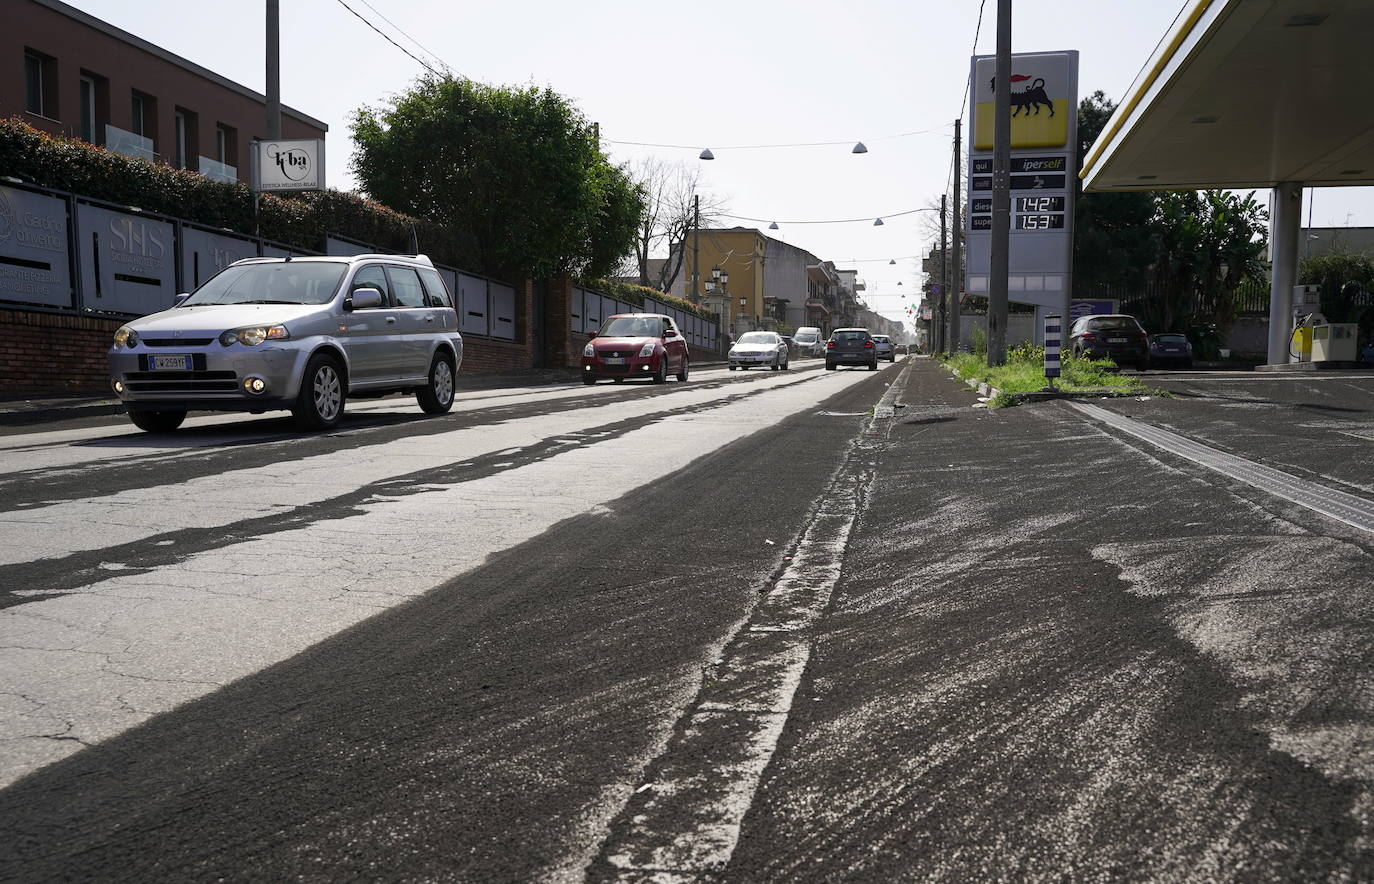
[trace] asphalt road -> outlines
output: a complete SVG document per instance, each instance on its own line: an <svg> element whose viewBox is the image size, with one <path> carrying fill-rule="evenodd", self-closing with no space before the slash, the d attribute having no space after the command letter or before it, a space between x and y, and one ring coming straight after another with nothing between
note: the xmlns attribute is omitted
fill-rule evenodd
<svg viewBox="0 0 1374 884"><path fill-rule="evenodd" d="M108 417L9 428L0 446L0 880L892 881L897 880L1374 880L1374 663L1371 534L1153 445L1064 402L991 411L928 360L909 359L881 371L695 372L689 384L499 389L466 394L452 415L428 420L406 399L357 404L336 433L302 437L284 419L203 416L174 438L147 437ZM1095 403L1312 484L1374 500L1368 429L1374 418L1374 379L1271 382L1177 374L1173 397Z"/></svg>

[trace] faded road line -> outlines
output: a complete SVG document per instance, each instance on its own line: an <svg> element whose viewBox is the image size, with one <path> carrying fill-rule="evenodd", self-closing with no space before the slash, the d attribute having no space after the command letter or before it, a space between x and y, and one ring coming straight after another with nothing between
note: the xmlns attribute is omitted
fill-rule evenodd
<svg viewBox="0 0 1374 884"><path fill-rule="evenodd" d="M885 442L896 399L910 367L884 396L873 419L866 422L848 456L818 500L813 514L796 545L790 562L706 676L696 701L677 726L677 733L664 755L650 767L649 781L640 787L622 810L587 877L595 881L688 880L724 870L735 848L743 821L780 738L814 644L813 626L825 612L838 579L849 536L872 478L871 453Z"/></svg>
<svg viewBox="0 0 1374 884"><path fill-rule="evenodd" d="M1182 436L1124 416L1098 406L1069 402L1069 406L1090 417L1158 447L1234 479L1244 482L1271 494L1365 531L1374 532L1374 502L1324 485L1304 480L1270 467L1220 451Z"/></svg>

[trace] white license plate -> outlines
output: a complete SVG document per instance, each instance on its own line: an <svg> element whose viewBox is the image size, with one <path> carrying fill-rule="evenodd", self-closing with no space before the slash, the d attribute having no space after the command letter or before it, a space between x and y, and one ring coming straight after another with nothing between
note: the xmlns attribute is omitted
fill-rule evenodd
<svg viewBox="0 0 1374 884"><path fill-rule="evenodd" d="M149 370L158 371L162 370L185 371L193 370L192 357L188 355L153 355L149 357Z"/></svg>
<svg viewBox="0 0 1374 884"><path fill-rule="evenodd" d="M610 365L622 365L627 364L628 359L619 357L606 357L601 360L603 364Z"/></svg>
<svg viewBox="0 0 1374 884"><path fill-rule="evenodd" d="M1123 338L1108 338L1108 343L1125 343L1127 339Z"/></svg>

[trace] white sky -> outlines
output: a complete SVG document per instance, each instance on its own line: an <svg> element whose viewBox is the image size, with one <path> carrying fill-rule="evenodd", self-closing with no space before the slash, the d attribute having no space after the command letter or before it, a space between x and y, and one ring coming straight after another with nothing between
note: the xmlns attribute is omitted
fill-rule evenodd
<svg viewBox="0 0 1374 884"><path fill-rule="evenodd" d="M446 0L281 0L282 101L330 125L328 185L351 190L349 120L352 110L403 91L423 69L344 8L345 2L422 59L428 56L397 28L462 74L488 83L548 87L570 98L600 128L604 140L690 145L690 149L664 150L605 144L616 162L650 153L695 164L701 147L710 147L718 159L703 164L703 188L724 197L732 214L780 221L780 231L742 221L843 266L859 269L871 307L899 319L904 305L919 299L919 260L938 236L938 218L930 213L849 224L787 225L786 221L876 217L935 204L945 189L951 165L953 119L964 114L962 100L979 8L979 0L829 0L694 0L688 4L632 0L518 0L461 4ZM1100 89L1119 102L1175 16L1184 0L1015 0L1013 52L1079 49L1081 94ZM260 92L265 88L263 18L260 0L210 10L179 0L65 0L84 11ZM1314 226L1374 225L1374 188L1329 188L1316 192ZM988 0L977 52L994 51L996 0ZM842 146L737 150L727 146L840 140ZM866 155L851 155L852 142L862 140L870 150ZM937 131L906 137L888 137L918 130Z"/></svg>

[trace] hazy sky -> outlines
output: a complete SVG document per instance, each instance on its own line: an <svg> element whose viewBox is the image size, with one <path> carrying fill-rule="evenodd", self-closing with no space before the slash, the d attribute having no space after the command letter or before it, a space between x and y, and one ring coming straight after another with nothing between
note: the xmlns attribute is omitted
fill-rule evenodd
<svg viewBox="0 0 1374 884"><path fill-rule="evenodd" d="M344 8L346 3L420 58L437 57L462 75L490 83L549 87L569 97L600 129L613 160L626 161L647 153L695 164L701 147L710 147L718 159L703 164L703 189L724 197L732 214L779 221L783 228L769 233L858 272L868 282L868 303L895 318L920 292L919 255L938 237L938 220L930 213L845 224L786 224L790 221L872 218L936 204L950 176L953 119L964 114L962 98L979 10L979 0L829 0L693 0L689 4L622 0L459 2L447 0L281 0L282 101L329 124L328 183L352 189L350 115L361 104L379 104L407 87L424 69ZM1015 0L1013 51L1079 50L1081 93L1099 89L1119 101L1173 20L1184 0ZM257 0L215 8L167 0L66 0L69 4L251 88L264 90L263 4ZM1374 224L1374 188L1333 188L1316 192L1314 225ZM994 50L996 0L988 0L977 52ZM840 146L731 150L731 146L831 141ZM613 143L628 141L690 146L685 149L653 149ZM852 142L862 140L870 150L866 155L851 155Z"/></svg>

